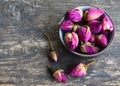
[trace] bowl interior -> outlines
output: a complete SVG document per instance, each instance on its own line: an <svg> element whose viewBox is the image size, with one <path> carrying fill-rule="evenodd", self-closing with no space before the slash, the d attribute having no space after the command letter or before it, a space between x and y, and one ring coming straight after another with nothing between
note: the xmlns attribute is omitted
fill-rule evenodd
<svg viewBox="0 0 120 86"><path fill-rule="evenodd" d="M108 35L108 45L105 48L100 51L98 53L95 53L95 54L83 54L83 53L78 53L78 52L71 50L66 45L64 41L64 35L65 35L66 31L65 31L59 28L59 37L60 37L60 39L63 45L68 49L69 51L79 56L81 56L81 57L94 57L99 55L102 53L110 46L111 42L113 41L113 38L114 38L114 33L115 33L115 30L113 29L113 31ZM87 10L89 8L93 7L93 6L80 6L80 7L77 7L78 9L82 9L84 11L84 10ZM65 17L62 18L59 24L60 26L61 22L64 20ZM110 19L112 21L110 17L106 12L105 13ZM113 28L114 28L114 24L113 24ZM113 23L113 22L112 23Z"/></svg>

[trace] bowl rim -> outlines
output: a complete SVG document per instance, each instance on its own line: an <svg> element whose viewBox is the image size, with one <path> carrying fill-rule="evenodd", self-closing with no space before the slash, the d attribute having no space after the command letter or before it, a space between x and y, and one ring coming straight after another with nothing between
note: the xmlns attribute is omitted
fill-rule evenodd
<svg viewBox="0 0 120 86"><path fill-rule="evenodd" d="M97 56L101 54L105 51L107 50L105 49L108 49L112 42L113 42L115 33L115 29L114 24L111 18L104 9L103 9L105 13L110 19L113 25L113 31L112 31L110 40L107 46L102 50L97 53L93 54L88 54L90 55L87 54L79 53L69 49L65 44L65 43L62 36L62 30L60 29L60 25L64 19L66 17L63 16L59 23L58 22L59 28L59 37L61 41L65 48L71 52L72 53L78 56L85 57L93 57ZM74 7L80 9L85 10L92 7L97 7L95 6L77 6L79 7ZM99 8L98 6L97 8ZM101 8L100 7L100 9L101 9Z"/></svg>

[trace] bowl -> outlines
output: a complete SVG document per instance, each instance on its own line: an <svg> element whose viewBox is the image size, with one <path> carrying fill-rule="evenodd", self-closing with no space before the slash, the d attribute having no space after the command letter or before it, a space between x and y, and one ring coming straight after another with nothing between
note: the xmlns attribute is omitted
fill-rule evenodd
<svg viewBox="0 0 120 86"><path fill-rule="evenodd" d="M110 46L113 40L115 32L114 25L112 21L112 20L108 14L104 11L104 15L105 13L109 18L111 21L113 25L113 31L110 32L110 33L107 37L108 40L107 41L108 43L106 47L102 48L99 52L92 54L88 54L79 52L72 50L66 46L66 44L64 40L64 38L66 31L62 30L61 27L59 27L59 36L62 43L65 47L65 48L71 52L72 53L81 57L95 57L101 54L107 50ZM94 6L80 6L75 8L79 9L83 9L81 10L86 11L88 9L92 7L96 7ZM66 11L65 15L64 15L59 23L59 25L61 25L62 21L64 21L66 18L67 13Z"/></svg>

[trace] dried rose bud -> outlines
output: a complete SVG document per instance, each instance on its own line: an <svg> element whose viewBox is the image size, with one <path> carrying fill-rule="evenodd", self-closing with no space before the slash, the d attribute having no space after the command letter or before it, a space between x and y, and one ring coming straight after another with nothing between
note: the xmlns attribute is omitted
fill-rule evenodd
<svg viewBox="0 0 120 86"><path fill-rule="evenodd" d="M91 43L87 42L83 44L80 46L80 49L82 53L93 54L98 52L99 50L99 48L92 45Z"/></svg>
<svg viewBox="0 0 120 86"><path fill-rule="evenodd" d="M84 12L80 9L75 8L68 11L68 19L69 19L73 22L78 22L82 19L83 13Z"/></svg>
<svg viewBox="0 0 120 86"><path fill-rule="evenodd" d="M86 69L84 64L80 63L74 67L70 70L70 75L73 76L85 76L86 74Z"/></svg>
<svg viewBox="0 0 120 86"><path fill-rule="evenodd" d="M103 34L99 34L101 35L97 35L96 38L96 42L99 46L103 47L107 46L107 37Z"/></svg>
<svg viewBox="0 0 120 86"><path fill-rule="evenodd" d="M64 40L68 48L71 48L69 49L73 50L77 47L79 42L78 35L74 32L67 32L65 35L65 39Z"/></svg>
<svg viewBox="0 0 120 86"><path fill-rule="evenodd" d="M110 30L102 30L104 29L101 30L102 34L103 34L107 36L110 32Z"/></svg>
<svg viewBox="0 0 120 86"><path fill-rule="evenodd" d="M91 32L89 26L81 26L78 30L77 32L79 37L81 41L86 42L90 39L91 35Z"/></svg>
<svg viewBox="0 0 120 86"><path fill-rule="evenodd" d="M104 32L106 30L113 31L113 24L109 17L106 15L104 15L102 20L102 24L103 30Z"/></svg>
<svg viewBox="0 0 120 86"><path fill-rule="evenodd" d="M57 62L58 58L58 53L56 51L52 51L51 53L50 51L49 57L50 55L50 59L56 62Z"/></svg>
<svg viewBox="0 0 120 86"><path fill-rule="evenodd" d="M89 26L92 33L96 34L100 32L102 28L102 26L101 22L96 20L93 20L89 22L88 25Z"/></svg>
<svg viewBox="0 0 120 86"><path fill-rule="evenodd" d="M53 74L53 76L57 81L62 82L66 82L67 78L66 80L66 77L64 73L64 70L60 69L58 70L56 70Z"/></svg>
<svg viewBox="0 0 120 86"><path fill-rule="evenodd" d="M50 73L51 75L52 73L52 75L57 81L61 82L65 82L67 79L64 73L64 70L60 69L56 69L58 70L51 68L53 67L47 66L48 70Z"/></svg>
<svg viewBox="0 0 120 86"><path fill-rule="evenodd" d="M95 36L96 35L92 34L89 40L90 43L94 43L95 41Z"/></svg>
<svg viewBox="0 0 120 86"><path fill-rule="evenodd" d="M69 74L71 75L69 76L79 76L77 77L85 76L87 72L88 67L92 64L96 62L94 61L93 61L89 63L85 65L86 64L80 63L79 64L75 66L71 69Z"/></svg>
<svg viewBox="0 0 120 86"><path fill-rule="evenodd" d="M49 36L45 33L43 34L47 37L51 51L49 54L50 59L56 62L57 62L58 58L58 52L56 51L55 50L53 47L52 43Z"/></svg>
<svg viewBox="0 0 120 86"><path fill-rule="evenodd" d="M74 24L69 20L65 20L61 23L60 27L61 29L67 31L72 30Z"/></svg>
<svg viewBox="0 0 120 86"><path fill-rule="evenodd" d="M86 10L84 15L85 19L85 20L90 21L98 18L105 13L104 12L102 9L96 7L92 7L90 8L87 10Z"/></svg>

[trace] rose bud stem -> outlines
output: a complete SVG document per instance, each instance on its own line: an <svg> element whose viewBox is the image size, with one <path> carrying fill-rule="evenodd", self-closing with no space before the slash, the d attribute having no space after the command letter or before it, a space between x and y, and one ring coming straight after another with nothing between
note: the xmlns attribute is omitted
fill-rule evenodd
<svg viewBox="0 0 120 86"><path fill-rule="evenodd" d="M55 49L53 47L52 42L49 36L45 33L43 34L47 37L49 44L51 51L55 51Z"/></svg>
<svg viewBox="0 0 120 86"><path fill-rule="evenodd" d="M54 72L54 71L50 66L46 66L50 73L53 74Z"/></svg>
<svg viewBox="0 0 120 86"><path fill-rule="evenodd" d="M93 64L96 63L96 60L93 61L86 64L85 65L86 71L88 67Z"/></svg>
<svg viewBox="0 0 120 86"><path fill-rule="evenodd" d="M52 43L49 36L45 33L43 34L47 37L51 51L49 54L50 59L54 61L55 62L57 62L58 58L58 52L56 51L55 50L53 47Z"/></svg>

